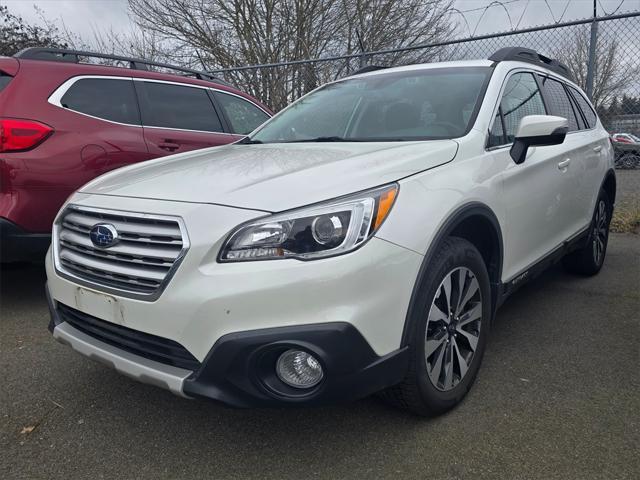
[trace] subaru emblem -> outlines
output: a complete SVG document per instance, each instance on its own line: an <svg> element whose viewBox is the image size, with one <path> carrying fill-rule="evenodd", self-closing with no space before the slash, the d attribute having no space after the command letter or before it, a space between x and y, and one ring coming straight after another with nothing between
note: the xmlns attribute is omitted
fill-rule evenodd
<svg viewBox="0 0 640 480"><path fill-rule="evenodd" d="M92 227L89 233L91 241L96 247L103 248L107 248L116 244L119 239L118 233L115 227L111 224L101 223L102 224L97 224Z"/></svg>

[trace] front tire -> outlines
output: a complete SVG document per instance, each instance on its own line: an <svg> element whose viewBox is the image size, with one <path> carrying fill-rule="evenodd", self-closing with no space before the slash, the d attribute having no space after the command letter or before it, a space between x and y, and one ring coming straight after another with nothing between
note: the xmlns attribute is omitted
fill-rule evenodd
<svg viewBox="0 0 640 480"><path fill-rule="evenodd" d="M563 260L563 265L567 271L581 275L590 276L597 274L601 269L605 259L608 242L610 220L611 222L612 207L609 198L605 191L601 191L597 201L590 226L589 235L587 242L584 247L566 256Z"/></svg>
<svg viewBox="0 0 640 480"><path fill-rule="evenodd" d="M394 405L419 415L432 416L442 414L457 405L468 392L477 374L484 352L489 331L491 314L491 291L488 272L482 257L473 244L461 238L450 237L442 243L430 264L417 292L408 326L409 330L410 366L403 382L383 392L381 396Z"/></svg>

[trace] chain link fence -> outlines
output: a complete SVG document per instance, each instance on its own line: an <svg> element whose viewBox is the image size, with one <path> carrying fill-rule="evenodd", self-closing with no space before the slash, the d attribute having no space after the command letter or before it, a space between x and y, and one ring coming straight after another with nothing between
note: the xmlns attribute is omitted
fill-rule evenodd
<svg viewBox="0 0 640 480"><path fill-rule="evenodd" d="M350 55L224 69L213 72L258 98L276 112L306 93L324 83L348 76L366 66L395 66L416 63L485 58L500 48L512 46L531 48L547 56L558 59L569 67L575 80L590 96L605 127L612 134L620 167L640 166L640 12L635 12L472 37L430 44Z"/></svg>

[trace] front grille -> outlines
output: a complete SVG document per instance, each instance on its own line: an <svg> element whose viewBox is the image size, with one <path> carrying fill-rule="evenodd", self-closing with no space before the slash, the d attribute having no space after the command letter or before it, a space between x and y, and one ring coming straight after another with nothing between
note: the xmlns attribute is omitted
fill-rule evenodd
<svg viewBox="0 0 640 480"><path fill-rule="evenodd" d="M71 206L66 209L58 220L55 228L56 238L56 259L61 270L89 283L105 287L118 293L126 292L138 296L155 296L159 293L186 251L186 237L178 220L174 218L98 209L88 209ZM101 248L95 246L90 237L90 230L98 223L107 223L118 231L119 241L111 247Z"/></svg>
<svg viewBox="0 0 640 480"><path fill-rule="evenodd" d="M181 345L174 341L138 331L102 320L59 303L58 308L58 313L61 319L82 332L101 341L126 351L164 364L195 371L200 367L201 363Z"/></svg>

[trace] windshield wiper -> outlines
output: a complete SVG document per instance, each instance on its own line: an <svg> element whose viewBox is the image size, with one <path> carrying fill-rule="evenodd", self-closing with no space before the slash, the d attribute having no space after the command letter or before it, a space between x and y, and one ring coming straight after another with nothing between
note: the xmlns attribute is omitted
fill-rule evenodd
<svg viewBox="0 0 640 480"><path fill-rule="evenodd" d="M284 142L282 143L300 143L321 142L358 142L363 140L345 138L337 136L325 136L323 137L317 137L308 139L292 140Z"/></svg>
<svg viewBox="0 0 640 480"><path fill-rule="evenodd" d="M252 144L262 144L263 142L259 140L254 140L247 136L248 137L245 137L241 140L235 143L238 144L243 144L247 145Z"/></svg>

